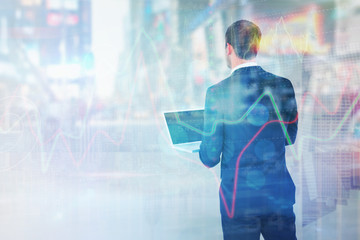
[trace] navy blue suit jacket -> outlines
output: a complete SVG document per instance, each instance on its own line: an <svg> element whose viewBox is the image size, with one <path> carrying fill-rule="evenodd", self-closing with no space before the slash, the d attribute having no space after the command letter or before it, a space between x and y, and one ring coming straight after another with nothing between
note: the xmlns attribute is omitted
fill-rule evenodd
<svg viewBox="0 0 360 240"><path fill-rule="evenodd" d="M253 209L275 206L288 206L295 203L295 186L287 169L285 159L285 146L294 143L297 131L297 106L293 86L289 80L267 72L259 66L252 66L238 69L229 77L219 83L208 88L206 95L204 123L204 133L199 154L201 160L207 167L212 167L221 162L221 187L220 194L223 194L224 198L220 197L221 203L220 207L222 215L226 213L226 204L230 213L233 207L235 214ZM234 189L236 176L238 180ZM284 122L283 126L280 121Z"/></svg>

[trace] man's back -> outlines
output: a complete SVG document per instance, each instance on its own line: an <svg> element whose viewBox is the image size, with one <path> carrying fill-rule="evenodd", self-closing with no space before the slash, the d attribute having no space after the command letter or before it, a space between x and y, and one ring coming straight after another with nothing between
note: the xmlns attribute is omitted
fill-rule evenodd
<svg viewBox="0 0 360 240"><path fill-rule="evenodd" d="M265 239L296 240L295 216L293 210L293 205L295 201L295 186L286 167L285 156L285 145L294 143L297 131L297 109L294 90L290 81L267 72L257 65L255 59L258 53L261 37L261 29L255 24L246 20L239 20L230 25L227 29L225 35L225 53L227 66L233 70L230 77L209 88L206 95L204 122L204 133L199 153L201 161L208 167L213 167L221 161L221 185L219 190L221 202L220 206L224 240L241 239L258 240L261 233Z"/></svg>
<svg viewBox="0 0 360 240"><path fill-rule="evenodd" d="M211 167L217 164L221 160L221 175L222 181L220 193L223 195L221 209L222 214L240 213L245 210L265 208L295 204L295 187L286 167L285 156L285 145L294 143L297 130L297 112L294 91L290 81L267 72L258 66L239 68L228 78L208 89L205 108L205 116L204 135L200 151L200 157L204 164ZM285 122L282 127L281 121ZM289 135L288 140L285 133Z"/></svg>

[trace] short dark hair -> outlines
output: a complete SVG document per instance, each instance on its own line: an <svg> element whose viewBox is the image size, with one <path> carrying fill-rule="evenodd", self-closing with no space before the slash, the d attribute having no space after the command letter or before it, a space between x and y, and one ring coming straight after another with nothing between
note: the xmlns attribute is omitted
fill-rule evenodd
<svg viewBox="0 0 360 240"><path fill-rule="evenodd" d="M235 53L238 57L247 60L256 57L258 51L261 38L261 32L259 27L253 23L249 21L245 20L239 20L230 25L227 30L225 36L225 44L229 43L234 49Z"/></svg>

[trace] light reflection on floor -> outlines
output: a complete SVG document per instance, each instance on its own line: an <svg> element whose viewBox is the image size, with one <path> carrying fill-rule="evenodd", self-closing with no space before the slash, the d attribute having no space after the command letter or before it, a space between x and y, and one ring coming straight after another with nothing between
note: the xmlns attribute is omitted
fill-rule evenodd
<svg viewBox="0 0 360 240"><path fill-rule="evenodd" d="M142 153L142 158L135 164L139 171L133 171L134 167L129 153L105 153L97 156L106 163L96 167L93 162L92 168L102 170L98 172L85 171L68 167L59 172L61 161L54 161L48 171L44 173L33 167L38 165L36 154L20 166L10 171L2 172L0 176L0 239L121 239L222 239L219 210L218 189L214 176L205 167L186 162L169 153ZM358 230L359 201L360 196L358 191L353 191L347 206L337 206L337 210L302 228L298 222L297 226L299 239L320 239L324 240L341 239L357 239L359 235ZM192 155L184 155L190 158L197 159Z"/></svg>

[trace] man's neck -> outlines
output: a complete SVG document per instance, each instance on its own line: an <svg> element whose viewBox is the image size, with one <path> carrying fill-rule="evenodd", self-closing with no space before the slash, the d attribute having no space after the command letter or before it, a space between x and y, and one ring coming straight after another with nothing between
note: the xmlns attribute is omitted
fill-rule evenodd
<svg viewBox="0 0 360 240"><path fill-rule="evenodd" d="M236 68L240 65L247 63L256 63L255 58L248 60L237 58L235 58L231 63L231 68L232 70Z"/></svg>
<svg viewBox="0 0 360 240"><path fill-rule="evenodd" d="M257 64L255 60L256 59L250 59L252 60L247 60L241 61L241 64L239 61L238 65L235 65L234 63L234 67L231 68L231 72L230 75L231 75L237 70L241 68L246 67L257 66Z"/></svg>

